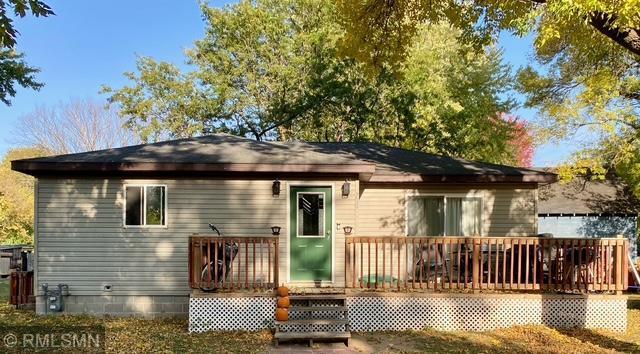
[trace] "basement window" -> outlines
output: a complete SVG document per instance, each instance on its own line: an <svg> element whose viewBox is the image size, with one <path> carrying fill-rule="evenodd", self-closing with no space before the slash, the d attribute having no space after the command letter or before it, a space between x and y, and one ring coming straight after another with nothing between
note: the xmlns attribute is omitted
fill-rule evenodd
<svg viewBox="0 0 640 354"><path fill-rule="evenodd" d="M126 227L141 227L166 226L166 186L156 185L146 185L142 186L125 186L124 226Z"/></svg>

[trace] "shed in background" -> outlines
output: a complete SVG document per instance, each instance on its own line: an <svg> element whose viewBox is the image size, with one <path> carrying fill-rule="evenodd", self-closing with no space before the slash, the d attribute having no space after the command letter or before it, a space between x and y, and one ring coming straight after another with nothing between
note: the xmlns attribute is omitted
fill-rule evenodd
<svg viewBox="0 0 640 354"><path fill-rule="evenodd" d="M555 237L614 237L618 235L622 235L630 240L631 255L636 256L638 228L638 216L639 202L620 178L610 175L604 180L591 180L585 177L577 177L570 182L557 182L541 186L539 190L538 221L538 233L551 233Z"/></svg>

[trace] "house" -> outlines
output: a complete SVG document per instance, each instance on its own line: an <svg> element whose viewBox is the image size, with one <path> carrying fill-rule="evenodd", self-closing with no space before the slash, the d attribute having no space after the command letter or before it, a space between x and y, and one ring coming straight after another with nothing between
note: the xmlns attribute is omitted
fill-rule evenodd
<svg viewBox="0 0 640 354"><path fill-rule="evenodd" d="M37 177L35 222L37 311L43 313L59 309L67 313L132 314L155 316L189 314L190 330L253 330L276 324L280 332L288 325L310 325L334 333L331 326L342 325L357 330L425 328L481 330L525 323L542 323L557 326L601 327L619 330L626 328L626 297L619 293L626 288L622 256L628 244L622 239L580 240L567 239L565 243L538 237L538 186L557 181L554 173L476 162L366 143L339 143L263 142L222 134L84 153L13 161L12 169ZM293 290L291 323L274 322L275 299L272 288L284 284ZM44 284L58 293L62 305L44 296ZM308 313L315 313L324 323L310 323ZM596 290L612 292L607 295L589 295Z"/></svg>
<svg viewBox="0 0 640 354"><path fill-rule="evenodd" d="M539 219L538 232L543 233L551 233L555 237L613 237L621 235L630 240L631 256L636 257L636 251L638 212L640 204L633 194L620 178L609 174L604 180L590 180L582 176L578 176L569 182L558 182L541 186L539 192L538 221Z"/></svg>

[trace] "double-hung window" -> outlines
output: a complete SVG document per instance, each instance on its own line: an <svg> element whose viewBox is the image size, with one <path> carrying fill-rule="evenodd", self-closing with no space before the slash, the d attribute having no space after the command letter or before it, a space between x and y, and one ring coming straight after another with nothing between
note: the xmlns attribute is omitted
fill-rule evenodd
<svg viewBox="0 0 640 354"><path fill-rule="evenodd" d="M482 211L482 198L473 196L409 196L407 202L407 236L476 236L481 235Z"/></svg>
<svg viewBox="0 0 640 354"><path fill-rule="evenodd" d="M135 185L126 185L125 191L124 222L125 226L132 226L136 227L145 226L167 226L166 215L166 186L156 185L147 185L141 186Z"/></svg>

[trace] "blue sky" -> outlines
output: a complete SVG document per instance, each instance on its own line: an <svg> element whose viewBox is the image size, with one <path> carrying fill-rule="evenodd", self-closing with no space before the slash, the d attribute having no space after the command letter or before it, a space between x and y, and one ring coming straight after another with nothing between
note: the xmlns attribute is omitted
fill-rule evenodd
<svg viewBox="0 0 640 354"><path fill-rule="evenodd" d="M144 55L179 64L184 62L183 51L204 35L204 28L197 0L128 0L91 1L81 0L48 0L49 4L58 15L47 18L32 18L16 19L15 24L21 34L18 40L18 49L26 54L28 64L42 69L37 78L47 86L39 91L20 89L10 108L0 104L0 155L12 146L11 133L17 119L40 105L54 105L72 98L86 98L105 99L99 93L100 87L105 84L117 88L127 83L121 73L134 70L136 55ZM527 63L531 52L531 38L515 38L505 33L500 39L499 45L504 49L504 58L516 68ZM554 165L566 158L573 149L571 144L548 144L537 148L534 160L535 166ZM515 113L526 119L534 119L535 111L520 108ZM216 1L209 2L217 6L230 1Z"/></svg>

